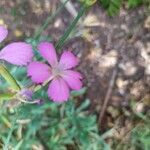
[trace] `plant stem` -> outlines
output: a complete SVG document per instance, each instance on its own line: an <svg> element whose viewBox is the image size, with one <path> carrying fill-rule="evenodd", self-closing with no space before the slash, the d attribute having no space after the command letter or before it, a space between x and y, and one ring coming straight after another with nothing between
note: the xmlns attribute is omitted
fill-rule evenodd
<svg viewBox="0 0 150 150"><path fill-rule="evenodd" d="M79 20L83 15L87 8L83 6L82 6L78 13L76 17L70 25L66 30L63 35L59 40L57 44L56 45L56 49L58 50L63 46L71 32L74 28L78 22Z"/></svg>

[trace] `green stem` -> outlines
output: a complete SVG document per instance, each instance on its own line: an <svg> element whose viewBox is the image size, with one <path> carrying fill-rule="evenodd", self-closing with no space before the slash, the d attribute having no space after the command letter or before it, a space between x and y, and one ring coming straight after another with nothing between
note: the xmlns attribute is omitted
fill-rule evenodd
<svg viewBox="0 0 150 150"><path fill-rule="evenodd" d="M42 85L38 85L34 88L34 92L38 91L39 90L43 87L47 85L53 78L54 77L50 77L49 79L45 81Z"/></svg>
<svg viewBox="0 0 150 150"><path fill-rule="evenodd" d="M62 4L61 5L56 11L57 12L55 12L51 15L50 15L42 26L36 30L34 37L36 39L40 36L43 31L44 30L45 30L51 21L62 11L66 4L69 0L67 0Z"/></svg>
<svg viewBox="0 0 150 150"><path fill-rule="evenodd" d="M11 85L14 90L19 91L21 88L15 79L3 65L0 65L0 75L2 75L5 80Z"/></svg>
<svg viewBox="0 0 150 150"><path fill-rule="evenodd" d="M83 15L87 8L83 6L78 13L78 14L71 24L70 25L66 30L63 35L59 40L57 44L56 45L56 49L58 50L63 46L71 32L78 22L79 20Z"/></svg>

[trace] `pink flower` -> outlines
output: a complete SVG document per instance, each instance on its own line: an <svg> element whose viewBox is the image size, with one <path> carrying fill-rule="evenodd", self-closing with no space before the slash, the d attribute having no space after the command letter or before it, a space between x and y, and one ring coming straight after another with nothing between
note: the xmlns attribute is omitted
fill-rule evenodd
<svg viewBox="0 0 150 150"><path fill-rule="evenodd" d="M31 45L24 42L14 42L10 44L9 44L0 51L0 60L4 60L15 65L27 65L28 62L30 62L33 56L32 50L32 46ZM2 42L6 37L8 33L8 31L5 27L1 26L0 27L0 42Z"/></svg>
<svg viewBox="0 0 150 150"><path fill-rule="evenodd" d="M81 81L82 77L80 73L76 71L75 71L71 69L77 66L79 62L77 58L69 51L66 51L61 55L59 63L58 61L55 49L53 45L51 43L47 42L43 42L38 45L38 47L39 51L42 57L46 59L48 61L49 65L46 64L41 62L35 61L31 62L28 67L27 69L28 71L28 76L30 76L32 81L38 84L40 84L46 81L51 81L48 88L48 95L53 101L58 102L63 102L68 100L70 93L70 89L74 90L78 90L82 87L82 83Z"/></svg>
<svg viewBox="0 0 150 150"><path fill-rule="evenodd" d="M0 42L1 42L6 38L8 34L8 30L3 26L0 25Z"/></svg>

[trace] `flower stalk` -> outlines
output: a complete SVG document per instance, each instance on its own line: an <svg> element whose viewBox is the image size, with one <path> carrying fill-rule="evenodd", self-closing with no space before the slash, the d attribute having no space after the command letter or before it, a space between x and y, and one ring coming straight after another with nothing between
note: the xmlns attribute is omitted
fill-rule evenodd
<svg viewBox="0 0 150 150"><path fill-rule="evenodd" d="M82 6L78 13L76 17L66 30L63 35L59 40L57 44L56 43L56 48L58 51L61 47L62 49L62 47L66 41L72 31L75 27L79 20L83 15L87 9L87 8L83 6L83 8Z"/></svg>

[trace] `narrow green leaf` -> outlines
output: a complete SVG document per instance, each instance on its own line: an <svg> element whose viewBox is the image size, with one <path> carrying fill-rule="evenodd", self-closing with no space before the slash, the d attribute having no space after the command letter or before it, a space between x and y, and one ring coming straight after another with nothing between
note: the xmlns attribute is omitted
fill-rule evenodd
<svg viewBox="0 0 150 150"><path fill-rule="evenodd" d="M81 8L78 13L78 14L71 24L70 25L66 30L63 35L59 40L57 44L56 45L56 49L58 50L63 46L71 32L74 28L78 22L81 17L82 17L87 8L83 6L82 8L81 6Z"/></svg>
<svg viewBox="0 0 150 150"><path fill-rule="evenodd" d="M90 104L90 100L88 99L86 99L77 109L76 111L79 113L80 112L87 108Z"/></svg>
<svg viewBox="0 0 150 150"><path fill-rule="evenodd" d="M23 140L22 140L20 141L19 142L15 147L14 150L19 150L23 142Z"/></svg>
<svg viewBox="0 0 150 150"><path fill-rule="evenodd" d="M5 69L7 68L2 65L0 65L0 75L2 75L5 80L9 83L14 90L19 91L21 89L19 85L15 79L9 72L7 69Z"/></svg>
<svg viewBox="0 0 150 150"><path fill-rule="evenodd" d="M83 88L79 90L75 90L71 92L71 95L74 97L80 96L86 93L87 89L88 88L84 87Z"/></svg>

